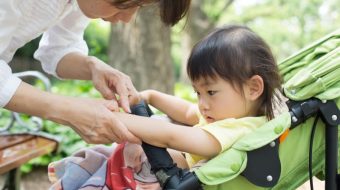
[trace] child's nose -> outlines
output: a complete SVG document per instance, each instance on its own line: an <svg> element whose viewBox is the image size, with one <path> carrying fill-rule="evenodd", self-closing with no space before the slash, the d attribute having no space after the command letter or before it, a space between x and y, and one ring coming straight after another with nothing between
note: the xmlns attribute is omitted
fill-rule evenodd
<svg viewBox="0 0 340 190"><path fill-rule="evenodd" d="M201 108L201 109L206 110L210 109L209 108L209 106L208 102L201 98L200 100L199 98L199 104Z"/></svg>

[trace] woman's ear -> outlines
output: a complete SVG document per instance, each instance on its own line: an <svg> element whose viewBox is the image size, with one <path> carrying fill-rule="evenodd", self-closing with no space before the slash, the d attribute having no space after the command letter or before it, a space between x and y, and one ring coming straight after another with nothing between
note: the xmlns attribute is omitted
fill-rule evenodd
<svg viewBox="0 0 340 190"><path fill-rule="evenodd" d="M247 96L249 100L253 100L253 101L259 98L262 94L264 90L264 83L262 77L258 75L255 75L248 79L246 87L247 87L247 91L246 98Z"/></svg>

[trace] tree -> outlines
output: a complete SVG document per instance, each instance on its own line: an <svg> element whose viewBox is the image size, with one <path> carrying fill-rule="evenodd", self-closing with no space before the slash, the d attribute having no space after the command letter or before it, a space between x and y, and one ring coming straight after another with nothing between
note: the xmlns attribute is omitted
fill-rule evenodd
<svg viewBox="0 0 340 190"><path fill-rule="evenodd" d="M187 83L186 68L186 64L190 51L195 44L210 31L215 28L218 22L223 14L234 1L235 0L220 1L222 0L193 0L191 4L190 12L189 17L185 26L185 31L182 37L182 64L181 71L180 80Z"/></svg>
<svg viewBox="0 0 340 190"><path fill-rule="evenodd" d="M190 51L195 43L210 31L219 26L229 24L234 24L245 25L249 27L262 37L270 46L278 60L280 61L314 41L339 28L340 18L338 12L340 5L337 0L294 0L288 1L280 0L278 1L266 0L246 1L224 0L193 0L188 21L185 26L185 35L181 35L181 39L173 38L180 42L182 46L180 51L176 50L173 52L181 52L182 59L176 63L181 62L180 81L187 82L186 73L186 62ZM172 35L180 35L176 33Z"/></svg>
<svg viewBox="0 0 340 190"><path fill-rule="evenodd" d="M109 64L130 76L137 90L149 89L150 88L156 89L166 93L173 94L174 76L174 71L170 51L170 47L171 43L170 38L170 28L163 25L160 21L156 7L144 7L138 13L136 19L128 24L116 24L111 26L111 34L109 46Z"/></svg>

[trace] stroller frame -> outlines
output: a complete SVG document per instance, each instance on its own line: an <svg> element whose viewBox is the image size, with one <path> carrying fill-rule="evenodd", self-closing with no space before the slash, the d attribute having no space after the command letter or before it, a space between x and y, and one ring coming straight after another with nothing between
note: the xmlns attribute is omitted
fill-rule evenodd
<svg viewBox="0 0 340 190"><path fill-rule="evenodd" d="M288 103L290 110L292 120L292 124L291 128L294 128L312 116L319 113L326 127L326 135L325 139L326 143L325 152L325 189L329 190L333 190L340 189L340 176L337 172L338 164L338 125L340 125L340 111L337 106L333 100L329 101L321 101L317 99L311 99L304 101L300 102L296 102L292 101Z"/></svg>

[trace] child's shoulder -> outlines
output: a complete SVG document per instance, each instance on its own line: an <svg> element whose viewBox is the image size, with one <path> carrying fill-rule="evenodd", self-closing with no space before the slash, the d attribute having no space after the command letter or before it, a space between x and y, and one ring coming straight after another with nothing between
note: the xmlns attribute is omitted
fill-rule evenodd
<svg viewBox="0 0 340 190"><path fill-rule="evenodd" d="M266 117L264 116L249 117L235 118L227 118L222 120L216 121L212 123L207 123L203 117L201 115L200 118L200 122L196 125L201 126L206 126L204 125L211 126L230 126L228 127L236 126L240 127L242 126L247 127L251 127L251 128L260 126L264 124L268 121Z"/></svg>

